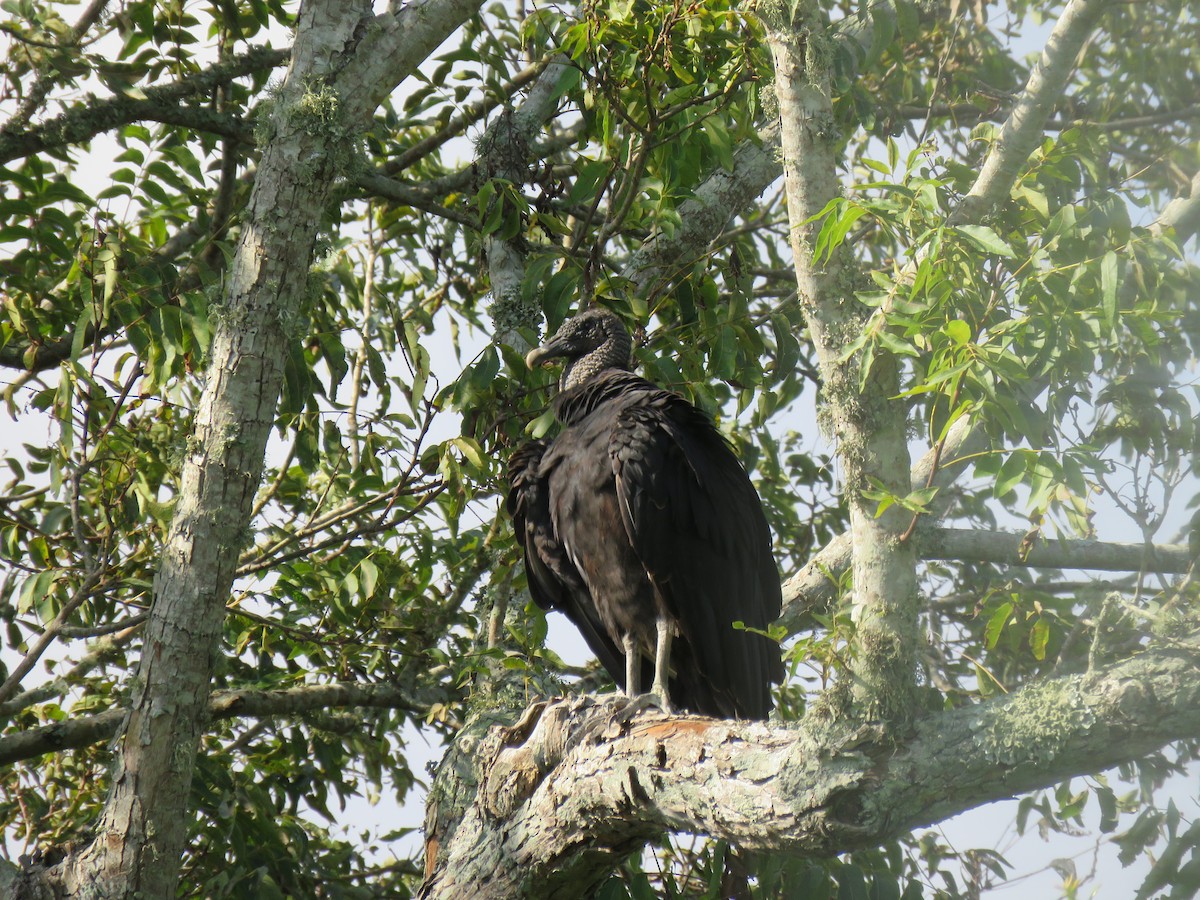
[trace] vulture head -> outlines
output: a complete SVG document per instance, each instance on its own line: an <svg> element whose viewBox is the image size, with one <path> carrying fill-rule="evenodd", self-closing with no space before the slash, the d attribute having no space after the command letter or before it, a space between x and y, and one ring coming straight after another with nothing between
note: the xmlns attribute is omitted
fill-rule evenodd
<svg viewBox="0 0 1200 900"><path fill-rule="evenodd" d="M552 359L563 358L565 362L560 381L560 390L565 391L584 383L607 368L630 370L632 344L629 334L621 320L614 314L604 309L595 308L584 311L565 321L554 336L541 346L534 349L526 356L526 363L532 369Z"/></svg>

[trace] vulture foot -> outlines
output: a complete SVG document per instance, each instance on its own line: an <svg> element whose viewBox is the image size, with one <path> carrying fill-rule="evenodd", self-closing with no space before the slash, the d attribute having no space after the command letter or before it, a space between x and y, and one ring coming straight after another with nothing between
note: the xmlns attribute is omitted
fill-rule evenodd
<svg viewBox="0 0 1200 900"><path fill-rule="evenodd" d="M650 708L655 708L667 716L671 716L675 714L665 694L659 694L655 692L648 692L629 698L626 704L614 717L614 721L622 725L627 725L640 713Z"/></svg>

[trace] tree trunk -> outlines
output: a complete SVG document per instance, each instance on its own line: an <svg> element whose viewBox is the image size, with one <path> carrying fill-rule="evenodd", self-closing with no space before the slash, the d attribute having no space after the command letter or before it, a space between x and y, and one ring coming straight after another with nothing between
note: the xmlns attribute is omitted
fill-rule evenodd
<svg viewBox="0 0 1200 900"><path fill-rule="evenodd" d="M173 896L188 828L188 798L197 749L210 717L210 685L214 661L219 657L222 626L240 552L249 537L249 522L290 348L307 334L308 275L316 236L336 178L352 173L359 135L376 105L479 5L467 0L431 0L375 17L369 1L307 0L300 9L291 63L267 121L268 131L249 204L241 216L241 231L224 304L211 312L215 327L206 384L188 443L177 507L154 586L151 613L130 708L119 739L109 796L92 842L49 870L30 870L21 879L26 896L164 898Z"/></svg>
<svg viewBox="0 0 1200 900"><path fill-rule="evenodd" d="M337 101L329 86L358 23L371 12L369 3L307 2L301 10L292 62L269 121L273 136L265 146L242 229L224 307L218 310L207 381L188 444L178 504L154 587L152 609L128 717L116 756L110 793L92 844L61 873L67 896L172 897L187 831L189 789L200 737L207 726L211 676L238 557L247 539L249 519L280 392L289 346L306 332L302 306L319 218L312 212L323 208L353 128L338 118Z"/></svg>
<svg viewBox="0 0 1200 900"><path fill-rule="evenodd" d="M801 3L794 18L781 21L782 9L764 17L776 75L775 87L780 109L784 171L792 250L802 308L816 352L823 383L823 417L836 438L851 520L854 640L847 697L861 719L903 723L912 715L916 668L918 606L915 544L902 538L912 518L897 505L878 517L877 502L866 492L882 490L901 499L911 491L904 405L894 399L899 389L899 368L894 356L878 347L864 376L861 353L847 358L842 351L869 327L865 307L855 299L855 272L845 247L835 248L824 263L813 255L818 224L810 221L840 194L835 155L835 134L830 88L830 36L817 9ZM886 327L881 317L872 324Z"/></svg>

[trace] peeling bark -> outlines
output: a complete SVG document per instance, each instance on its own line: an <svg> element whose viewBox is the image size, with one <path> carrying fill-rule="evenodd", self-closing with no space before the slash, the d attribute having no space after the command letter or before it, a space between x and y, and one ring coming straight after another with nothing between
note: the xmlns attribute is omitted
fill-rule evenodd
<svg viewBox="0 0 1200 900"><path fill-rule="evenodd" d="M436 847L422 895L427 898L576 898L587 895L615 863L663 830L699 831L749 849L823 856L871 846L982 804L1042 788L1074 775L1102 770L1196 733L1200 725L1200 633L1192 632L1102 670L1047 680L977 705L933 713L916 721L910 737L896 745L880 726L849 727L813 716L797 728L645 713L627 722L622 719L623 698L584 697L531 708L518 726L493 728L480 741L472 758L471 781L478 789L458 828Z"/></svg>

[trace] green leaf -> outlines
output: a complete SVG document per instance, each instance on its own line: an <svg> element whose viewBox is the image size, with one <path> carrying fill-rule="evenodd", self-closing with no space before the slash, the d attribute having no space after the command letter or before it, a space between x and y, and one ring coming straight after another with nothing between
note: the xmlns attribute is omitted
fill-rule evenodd
<svg viewBox="0 0 1200 900"><path fill-rule="evenodd" d="M1014 189L1014 195L1026 201L1044 223L1049 220L1049 204L1046 194L1023 183Z"/></svg>
<svg viewBox="0 0 1200 900"><path fill-rule="evenodd" d="M870 900L864 874L861 868L855 865L844 865L837 870L838 890L837 896L838 900Z"/></svg>
<svg viewBox="0 0 1200 900"><path fill-rule="evenodd" d="M1099 830L1106 834L1114 831L1118 823L1119 815L1117 799L1112 789L1105 784L1096 787L1092 790L1097 798L1101 814Z"/></svg>
<svg viewBox="0 0 1200 900"><path fill-rule="evenodd" d="M1110 250L1102 257L1100 269L1101 297L1101 307L1102 319L1106 329L1110 331L1115 327L1118 307L1119 269L1117 254Z"/></svg>
<svg viewBox="0 0 1200 900"><path fill-rule="evenodd" d="M46 569L24 580L20 593L17 606L18 613L25 614L32 610L43 607L45 602L52 592L58 573L56 569Z"/></svg>
<svg viewBox="0 0 1200 900"><path fill-rule="evenodd" d="M971 341L971 329L969 324L962 320L953 320L946 323L944 330L954 343L962 347Z"/></svg>
<svg viewBox="0 0 1200 900"><path fill-rule="evenodd" d="M977 225L956 226L956 230L979 248L989 253L1005 257L1012 257L1016 255L1012 248L990 227Z"/></svg>
<svg viewBox="0 0 1200 900"><path fill-rule="evenodd" d="M1002 499L1012 491L1024 480L1027 467L1026 454L1022 451L1013 451L1005 460L994 482L993 493L996 499Z"/></svg>
<svg viewBox="0 0 1200 900"><path fill-rule="evenodd" d="M915 0L896 0L895 4L899 29L902 36L908 41L917 40L921 32L920 11Z"/></svg>
<svg viewBox="0 0 1200 900"><path fill-rule="evenodd" d="M995 649L1004 628L1010 619L1015 607L1011 601L1004 601L990 616L985 629L985 644L990 649Z"/></svg>
<svg viewBox="0 0 1200 900"><path fill-rule="evenodd" d="M463 437L452 438L451 442L462 454L467 463L472 466L477 473L485 471L486 467L481 448L477 442L472 439Z"/></svg>
<svg viewBox="0 0 1200 900"><path fill-rule="evenodd" d="M879 331L876 337L880 346L898 356L919 357L920 353L914 345L888 330L884 329Z"/></svg>
<svg viewBox="0 0 1200 900"><path fill-rule="evenodd" d="M1158 840L1163 819L1163 813L1155 809L1149 808L1143 810L1130 828L1124 832L1110 839L1119 846L1118 860L1125 866L1129 865L1151 845Z"/></svg>
<svg viewBox="0 0 1200 900"><path fill-rule="evenodd" d="M1036 620L1031 630L1029 638L1031 650L1035 659L1041 661L1045 659L1050 633L1050 625L1043 615Z"/></svg>

